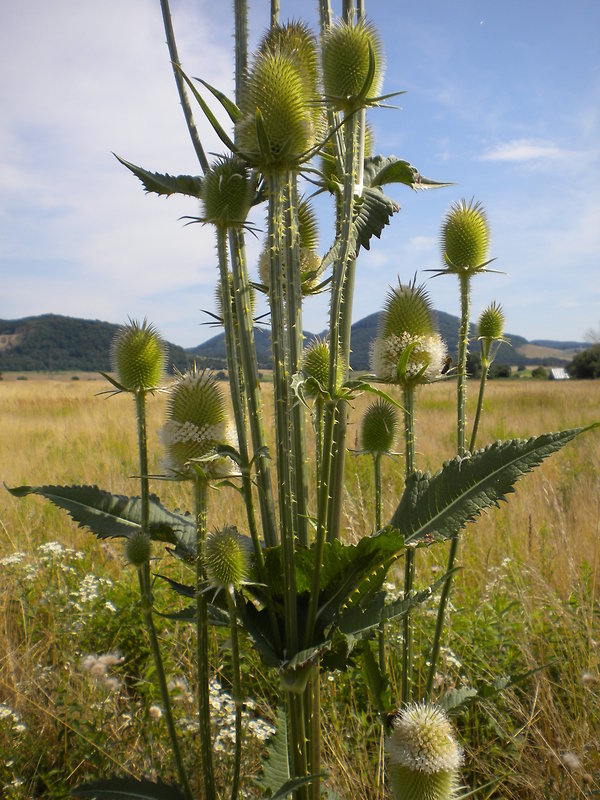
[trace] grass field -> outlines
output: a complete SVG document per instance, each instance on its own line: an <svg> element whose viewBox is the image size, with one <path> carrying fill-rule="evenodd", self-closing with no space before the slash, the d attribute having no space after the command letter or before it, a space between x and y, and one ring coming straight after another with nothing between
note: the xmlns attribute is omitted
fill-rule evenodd
<svg viewBox="0 0 600 800"><path fill-rule="evenodd" d="M600 792L599 564L600 526L600 433L582 436L517 485L517 493L464 532L437 691L531 673L516 686L462 711L455 719L465 751L464 783L474 789L498 778L502 782L476 793L478 798L592 798ZM135 576L125 564L119 542L98 542L50 505L36 499L16 500L3 490L0 503L0 794L8 798L65 797L74 782L107 774L174 776L144 636L140 629ZM8 486L87 483L124 494L137 494L135 420L130 397L98 395L105 385L101 381L67 379L0 382L0 477ZM340 674L324 679L326 766L338 796L382 797L380 729L360 674ZM478 444L584 425L600 418L600 394L597 382L494 382L489 384ZM455 387L451 381L424 389L417 402L417 466L433 471L455 454ZM161 633L188 760L193 770L198 765L191 703L190 631L180 624L166 622ZM250 696L245 770L252 775L272 718L276 684L250 652L244 684ZM373 531L373 491L370 458L348 453L344 534L351 542ZM226 787L230 760L227 642L214 634L215 747L221 754L219 780ZM209 526L229 522L244 530L244 509L233 489L210 492ZM403 489L402 457L384 462L385 518L389 518ZM442 546L418 553L418 584L424 586L444 568L446 555ZM158 434L165 400L161 395L149 400L149 435L152 449L151 472L160 473ZM154 480L151 487L171 509L191 507L186 484ZM362 396L352 407L348 445L357 451L357 421L369 400ZM180 576L182 568L157 547L154 570ZM417 619L417 643L429 640L433 610L426 607ZM158 584L155 598L160 609L174 602ZM390 627L388 634L392 648L399 632ZM472 405L478 388L471 386Z"/></svg>

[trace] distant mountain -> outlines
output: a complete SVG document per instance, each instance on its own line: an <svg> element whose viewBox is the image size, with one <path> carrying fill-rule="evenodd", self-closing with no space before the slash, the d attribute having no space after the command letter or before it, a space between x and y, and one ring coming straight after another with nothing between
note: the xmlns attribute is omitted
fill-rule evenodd
<svg viewBox="0 0 600 800"><path fill-rule="evenodd" d="M106 322L47 314L16 320L0 320L0 371L110 371L110 344L119 326ZM501 345L496 362L513 365L540 364L547 366L563 366L570 361L576 352L586 347L584 343L537 340L530 343L522 337L509 334L510 345ZM220 370L226 367L224 334L220 333L206 342L187 350L169 343L169 364L183 371L192 360L197 360L200 366ZM352 326L352 344L351 365L354 370L368 370L370 345L377 333L378 313L362 318ZM439 329L451 355L456 361L458 318L444 312L437 312ZM258 325L255 329L256 352L260 368L267 369L271 366L269 329ZM314 337L312 333L305 332L306 341ZM476 333L471 325L471 338Z"/></svg>
<svg viewBox="0 0 600 800"><path fill-rule="evenodd" d="M495 363L515 365L542 364L546 366L564 366L570 361L574 353L587 345L575 342L564 343L549 342L546 348L539 340L532 344L523 337L507 333L508 343L500 346ZM350 366L356 371L369 369L371 343L377 335L379 313L374 313L354 323L352 329ZM436 312L439 331L446 343L449 354L457 361L459 318L441 311ZM225 346L223 333L188 351L191 355L225 359ZM257 356L262 368L270 368L270 335L268 330L255 328ZM470 336L473 341L476 335L475 326L470 325ZM309 341L314 335L305 332L305 336ZM326 332L322 331L319 335L324 336Z"/></svg>
<svg viewBox="0 0 600 800"><path fill-rule="evenodd" d="M0 319L0 371L107 371L111 370L110 355L110 344L119 326L96 320L88 320L50 314L9 321ZM184 349L169 343L169 364L185 370L189 359Z"/></svg>

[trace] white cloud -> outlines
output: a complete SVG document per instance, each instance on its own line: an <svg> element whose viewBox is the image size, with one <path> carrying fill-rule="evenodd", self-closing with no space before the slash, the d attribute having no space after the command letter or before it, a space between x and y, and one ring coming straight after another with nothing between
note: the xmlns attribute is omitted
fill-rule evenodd
<svg viewBox="0 0 600 800"><path fill-rule="evenodd" d="M574 151L564 149L552 142L548 141L529 139L515 139L499 145L481 155L481 160L488 161L497 161L520 162L539 160L553 160L573 157Z"/></svg>

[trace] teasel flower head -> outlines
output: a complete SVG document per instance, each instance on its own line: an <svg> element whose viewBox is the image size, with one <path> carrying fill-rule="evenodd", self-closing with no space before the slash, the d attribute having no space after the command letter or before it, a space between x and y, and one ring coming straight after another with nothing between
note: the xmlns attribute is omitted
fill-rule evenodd
<svg viewBox="0 0 600 800"><path fill-rule="evenodd" d="M462 199L460 202L452 204L444 219L442 226L441 239L442 256L445 263L445 271L449 273L462 274L472 274L482 271L489 262L488 255L490 240L490 234L487 216L481 203Z"/></svg>
<svg viewBox="0 0 600 800"><path fill-rule="evenodd" d="M386 454L391 452L399 431L399 421L396 409L390 402L384 399L378 399L368 406L361 421L360 435L361 449L365 452L376 456Z"/></svg>
<svg viewBox="0 0 600 800"><path fill-rule="evenodd" d="M494 301L492 301L489 306L482 311L478 321L477 330L479 339L491 344L494 341L503 341L505 317L502 306Z"/></svg>
<svg viewBox="0 0 600 800"><path fill-rule="evenodd" d="M296 25L280 29L266 38L248 74L240 104L242 115L237 125L237 140L246 157L264 171L293 169L308 155L315 143L319 127L320 114L314 63L316 59L314 38L302 25Z"/></svg>
<svg viewBox="0 0 600 800"><path fill-rule="evenodd" d="M125 550L126 556L129 563L139 568L148 563L151 553L151 541L149 536L144 531L139 530L127 539Z"/></svg>
<svg viewBox="0 0 600 800"><path fill-rule="evenodd" d="M217 589L228 589L239 590L242 584L248 580L250 570L252 547L250 540L240 534L235 526L225 525L222 529L214 531L208 536L206 541L205 562L207 578L211 586Z"/></svg>
<svg viewBox="0 0 600 800"><path fill-rule="evenodd" d="M254 196L254 187L250 171L244 162L239 157L221 157L214 163L204 177L202 183L203 220L224 227L238 227L244 224Z"/></svg>
<svg viewBox="0 0 600 800"><path fill-rule="evenodd" d="M141 323L131 319L129 324L121 327L113 339L111 345L111 360L113 369L116 373L118 382L125 390L133 392L144 391L151 391L159 386L164 377L167 360L168 347L166 343L160 336L152 324L145 320Z"/></svg>
<svg viewBox="0 0 600 800"><path fill-rule="evenodd" d="M423 286L418 286L414 282L407 284L400 283L389 292L385 306L380 316L379 331L371 350L371 368L379 379L389 383L397 383L407 386L430 383L440 378L447 354L446 346L435 328L430 298Z"/></svg>
<svg viewBox="0 0 600 800"><path fill-rule="evenodd" d="M314 379L306 385L306 394L310 397L316 397L320 392L317 385L325 391L328 391L329 381L330 351L328 341L317 337L304 349L302 369L308 379ZM337 395L343 384L345 372L345 361L338 356L337 365L337 372L335 390Z"/></svg>
<svg viewBox="0 0 600 800"><path fill-rule="evenodd" d="M170 390L167 406L167 420L161 431L161 436L165 450L164 467L168 475L177 478L193 478L198 474L192 465L197 464L209 481L230 475L234 464L227 456L219 456L216 451L219 446L233 446L233 435L222 394L214 377L206 371L198 371L195 364L191 369L179 376Z"/></svg>
<svg viewBox="0 0 600 800"><path fill-rule="evenodd" d="M336 110L342 110L347 113L366 106L377 97L381 89L385 64L381 39L375 28L369 22L361 21L355 24L343 21L329 28L323 38L322 57L322 66L324 89L327 102Z"/></svg>
<svg viewBox="0 0 600 800"><path fill-rule="evenodd" d="M215 290L215 314L222 322L224 318L222 298L221 284L219 280ZM237 310L235 302L235 293L233 280L233 276L230 272L228 277L229 293L229 299L231 304L234 321L237 322ZM256 301L256 291L253 285L248 284L247 292L247 296L249 304L249 310L251 318L254 316Z"/></svg>
<svg viewBox="0 0 600 800"><path fill-rule="evenodd" d="M394 800L449 800L456 797L459 767L462 761L462 753L446 713L435 705L424 703L414 703L409 705L396 716L391 734L386 743L387 763L391 789Z"/></svg>

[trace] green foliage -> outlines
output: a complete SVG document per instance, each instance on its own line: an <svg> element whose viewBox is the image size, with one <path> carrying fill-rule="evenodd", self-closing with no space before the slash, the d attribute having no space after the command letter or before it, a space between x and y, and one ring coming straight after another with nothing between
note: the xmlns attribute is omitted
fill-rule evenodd
<svg viewBox="0 0 600 800"><path fill-rule="evenodd" d="M593 379L600 378L600 344L596 344L576 355L567 367L569 374L576 379Z"/></svg>
<svg viewBox="0 0 600 800"><path fill-rule="evenodd" d="M185 800L184 795L174 786L163 783L158 783L147 781L140 781L129 778L114 778L110 779L95 781L75 787L71 793L73 797L91 800Z"/></svg>

